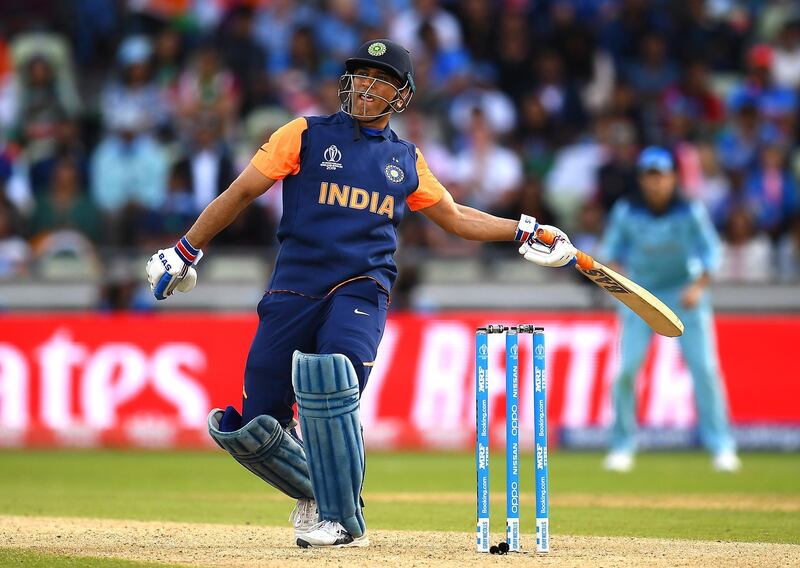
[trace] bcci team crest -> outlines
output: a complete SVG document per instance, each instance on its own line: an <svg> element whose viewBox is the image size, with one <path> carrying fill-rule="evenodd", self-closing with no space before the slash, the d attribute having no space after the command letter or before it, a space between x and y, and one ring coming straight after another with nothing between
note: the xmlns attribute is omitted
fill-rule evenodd
<svg viewBox="0 0 800 568"><path fill-rule="evenodd" d="M403 181L405 176L403 171L397 166L392 164L386 165L385 172L386 178L390 181L395 183L399 183Z"/></svg>
<svg viewBox="0 0 800 568"><path fill-rule="evenodd" d="M367 50L369 54L376 57L381 56L385 54L387 50L386 45L380 42L377 42L370 44Z"/></svg>
<svg viewBox="0 0 800 568"><path fill-rule="evenodd" d="M320 165L330 171L342 168L341 159L341 151L334 145L330 145L323 153L324 161L320 163Z"/></svg>

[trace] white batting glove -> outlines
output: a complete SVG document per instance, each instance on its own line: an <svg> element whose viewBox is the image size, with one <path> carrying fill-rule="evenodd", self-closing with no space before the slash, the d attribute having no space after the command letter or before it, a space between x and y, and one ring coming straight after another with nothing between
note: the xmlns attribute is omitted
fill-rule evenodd
<svg viewBox="0 0 800 568"><path fill-rule="evenodd" d="M554 226L537 224L537 229L540 228L548 230L556 235L555 241L550 245L544 243L540 241L535 237L536 233L535 231L525 240L519 249L519 253L527 260L541 266L550 267L560 267L569 264L575 257L577 250L570 241L568 236L561 230Z"/></svg>
<svg viewBox="0 0 800 568"><path fill-rule="evenodd" d="M169 249L162 249L156 252L149 260L146 267L147 278L150 284L151 290L157 300L164 300L176 290L183 292L188 292L195 287L197 280L197 274L193 266L197 264L202 256L202 251L191 246L186 237L182 237L174 247Z"/></svg>

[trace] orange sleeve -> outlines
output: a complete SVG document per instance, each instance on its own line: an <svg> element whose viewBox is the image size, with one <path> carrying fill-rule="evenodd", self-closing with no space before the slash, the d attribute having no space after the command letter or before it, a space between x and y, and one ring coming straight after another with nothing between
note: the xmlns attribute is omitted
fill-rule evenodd
<svg viewBox="0 0 800 568"><path fill-rule="evenodd" d="M419 182L418 188L412 193L408 197L406 201L411 210L415 211L429 207L438 203L447 192L447 191L433 174L430 170L420 150L416 148L416 165Z"/></svg>
<svg viewBox="0 0 800 568"><path fill-rule="evenodd" d="M301 117L291 121L280 128L271 135L268 142L261 146L251 160L252 165L266 176L275 180L280 180L289 175L294 175L300 171L300 155L302 134L307 128L307 122L305 118Z"/></svg>

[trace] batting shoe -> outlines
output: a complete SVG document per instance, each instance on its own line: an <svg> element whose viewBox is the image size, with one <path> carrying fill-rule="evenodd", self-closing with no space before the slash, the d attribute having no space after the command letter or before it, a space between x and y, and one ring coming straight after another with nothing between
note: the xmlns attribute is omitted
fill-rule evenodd
<svg viewBox="0 0 800 568"><path fill-rule="evenodd" d="M297 538L296 543L300 548L317 547L329 547L333 548L356 547L365 547L369 545L369 540L366 533L357 538L352 536L341 524L335 521L323 520L310 530Z"/></svg>
<svg viewBox="0 0 800 568"><path fill-rule="evenodd" d="M712 463L714 469L719 472L730 473L738 472L741 468L741 461L735 452L730 450L726 450L718 453L714 455Z"/></svg>
<svg viewBox="0 0 800 568"><path fill-rule="evenodd" d="M299 499L295 507L289 516L289 520L293 525L296 537L300 537L316 527L319 524L318 511L315 499Z"/></svg>
<svg viewBox="0 0 800 568"><path fill-rule="evenodd" d="M625 451L611 451L606 457L603 464L605 470L623 473L630 472L634 466L634 457L633 453Z"/></svg>

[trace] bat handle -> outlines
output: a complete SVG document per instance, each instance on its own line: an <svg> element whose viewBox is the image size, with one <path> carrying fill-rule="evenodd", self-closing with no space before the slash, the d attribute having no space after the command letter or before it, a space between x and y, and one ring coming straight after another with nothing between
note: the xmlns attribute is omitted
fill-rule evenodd
<svg viewBox="0 0 800 568"><path fill-rule="evenodd" d="M584 270L590 270L594 268L594 259L589 255L580 251L577 251L576 258L578 266ZM551 232L542 228L538 228L536 235L537 239L548 245L552 244L555 240L556 236Z"/></svg>

